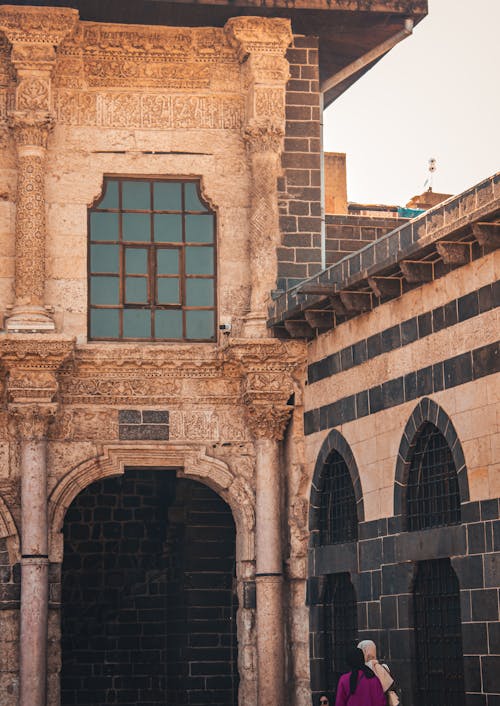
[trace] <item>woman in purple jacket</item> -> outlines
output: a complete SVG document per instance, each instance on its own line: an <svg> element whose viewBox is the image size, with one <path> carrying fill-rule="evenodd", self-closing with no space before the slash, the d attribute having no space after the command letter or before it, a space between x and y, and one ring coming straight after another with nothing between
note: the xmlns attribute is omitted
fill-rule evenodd
<svg viewBox="0 0 500 706"><path fill-rule="evenodd" d="M342 675L338 683L335 706L386 706L386 698L379 680L370 668L365 665L363 652L360 648L355 648L347 654L347 663L351 668L351 672Z"/></svg>

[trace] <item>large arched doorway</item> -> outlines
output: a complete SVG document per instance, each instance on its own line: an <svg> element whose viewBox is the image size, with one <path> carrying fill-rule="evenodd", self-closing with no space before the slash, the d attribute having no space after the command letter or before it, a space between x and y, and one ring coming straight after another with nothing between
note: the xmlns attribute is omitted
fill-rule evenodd
<svg viewBox="0 0 500 706"><path fill-rule="evenodd" d="M62 655L61 706L97 706L143 704L158 706L186 704L232 706L237 704L238 677L237 664L235 570L235 527L230 509L216 493L200 483L185 479L177 479L173 470L127 470L123 476L96 482L80 493L69 506L64 525L64 557L62 575Z"/></svg>

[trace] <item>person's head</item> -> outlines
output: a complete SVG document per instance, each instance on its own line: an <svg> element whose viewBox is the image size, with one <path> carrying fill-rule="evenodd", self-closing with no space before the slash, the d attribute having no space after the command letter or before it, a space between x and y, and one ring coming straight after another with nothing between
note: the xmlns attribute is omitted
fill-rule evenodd
<svg viewBox="0 0 500 706"><path fill-rule="evenodd" d="M360 648L356 647L347 652L346 659L347 663L351 670L357 670L361 669L364 665L365 661L363 652Z"/></svg>
<svg viewBox="0 0 500 706"><path fill-rule="evenodd" d="M362 670L367 678L372 678L375 674L365 664L365 659L363 651L359 647L355 647L347 652L346 659L347 663L351 670L349 684L350 682L350 693L354 694L356 689L359 671Z"/></svg>
<svg viewBox="0 0 500 706"><path fill-rule="evenodd" d="M371 640L363 640L358 643L357 647L363 651L364 657L365 662L376 659L377 657L376 644Z"/></svg>
<svg viewBox="0 0 500 706"><path fill-rule="evenodd" d="M330 706L330 703L329 698L327 694L323 693L324 694L320 694L318 702L320 706Z"/></svg>

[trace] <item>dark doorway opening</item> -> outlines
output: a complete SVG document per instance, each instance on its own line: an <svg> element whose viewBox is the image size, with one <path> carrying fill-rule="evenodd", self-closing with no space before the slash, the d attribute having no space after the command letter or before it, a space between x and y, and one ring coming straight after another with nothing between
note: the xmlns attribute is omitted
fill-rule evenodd
<svg viewBox="0 0 500 706"><path fill-rule="evenodd" d="M172 706L217 704L221 706L236 706L238 683L237 660L235 570L235 526L230 509L217 494L202 484L175 477L174 471L130 470L123 476L94 483L77 496L67 512L64 528L64 558L62 570L62 651L61 706Z"/></svg>
<svg viewBox="0 0 500 706"><path fill-rule="evenodd" d="M414 586L414 604L417 680L417 703L429 706L463 706L465 702L464 671L459 587L458 580L449 559L439 559L419 562Z"/></svg>

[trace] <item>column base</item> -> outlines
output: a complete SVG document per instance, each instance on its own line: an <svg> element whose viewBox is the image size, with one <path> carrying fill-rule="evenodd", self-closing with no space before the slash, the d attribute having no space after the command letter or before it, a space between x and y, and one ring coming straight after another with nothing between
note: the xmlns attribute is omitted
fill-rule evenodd
<svg viewBox="0 0 500 706"><path fill-rule="evenodd" d="M55 324L53 320L44 308L40 306L15 306L5 323L5 331L8 333L38 333L55 332Z"/></svg>
<svg viewBox="0 0 500 706"><path fill-rule="evenodd" d="M242 335L243 338L266 338L269 336L266 324L266 315L263 313L253 313L251 312L244 317Z"/></svg>

